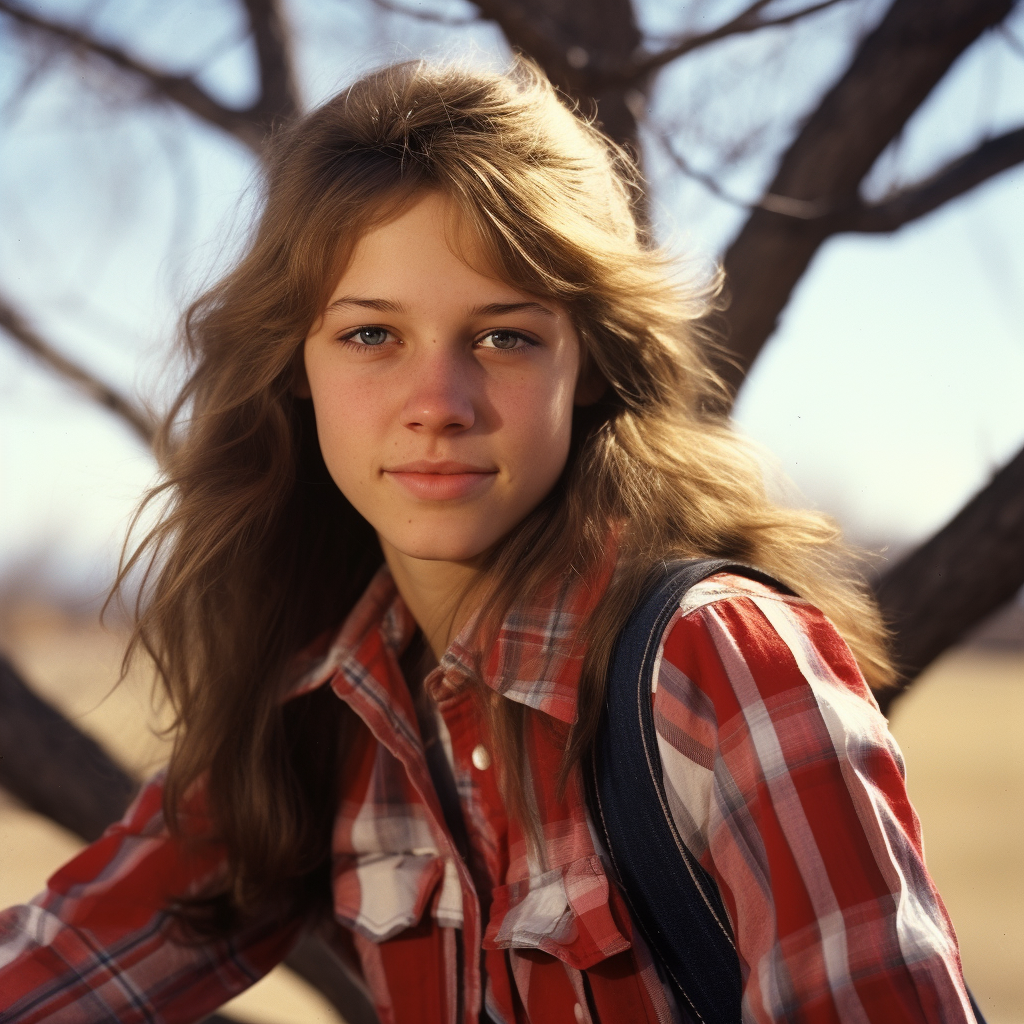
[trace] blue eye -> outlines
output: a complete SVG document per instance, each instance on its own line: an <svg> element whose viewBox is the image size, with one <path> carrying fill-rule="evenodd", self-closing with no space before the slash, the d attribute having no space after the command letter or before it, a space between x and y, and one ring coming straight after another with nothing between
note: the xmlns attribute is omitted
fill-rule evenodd
<svg viewBox="0 0 1024 1024"><path fill-rule="evenodd" d="M493 348L504 351L510 351L519 348L521 343L525 345L533 345L531 341L523 335L513 330L496 330L488 333L481 338L479 344L483 347Z"/></svg>
<svg viewBox="0 0 1024 1024"><path fill-rule="evenodd" d="M363 327L345 336L344 340L353 342L362 346L369 347L376 347L382 345L388 338L390 332L386 328L380 327Z"/></svg>

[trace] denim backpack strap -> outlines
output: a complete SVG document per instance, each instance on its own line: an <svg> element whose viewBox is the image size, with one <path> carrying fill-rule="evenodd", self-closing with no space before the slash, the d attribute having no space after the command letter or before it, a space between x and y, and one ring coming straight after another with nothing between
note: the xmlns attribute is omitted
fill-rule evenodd
<svg viewBox="0 0 1024 1024"><path fill-rule="evenodd" d="M612 657L603 712L592 756L589 800L595 825L603 838L634 919L659 963L682 1008L705 1024L739 1024L741 1017L741 974L732 932L717 886L682 841L668 807L653 718L652 677L665 628L689 588L718 572L727 571L763 582L789 593L787 588L755 569L725 560L694 560L659 565L643 596L617 638Z"/></svg>
<svg viewBox="0 0 1024 1024"><path fill-rule="evenodd" d="M741 1017L741 976L732 931L716 884L683 843L668 808L653 717L652 685L654 668L665 628L689 588L723 570L767 584L787 594L793 591L767 575L740 563L707 559L658 565L641 599L618 636L613 652L601 721L592 754L587 796L594 823L609 853L632 914L683 1010L704 1024L739 1024ZM966 990L978 1024L986 1023L971 991Z"/></svg>

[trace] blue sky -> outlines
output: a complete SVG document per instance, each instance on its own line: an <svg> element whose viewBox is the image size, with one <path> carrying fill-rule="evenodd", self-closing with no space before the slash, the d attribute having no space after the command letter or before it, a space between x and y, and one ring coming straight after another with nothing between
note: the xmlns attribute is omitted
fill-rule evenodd
<svg viewBox="0 0 1024 1024"><path fill-rule="evenodd" d="M893 237L842 237L828 243L814 261L739 399L736 422L795 484L805 501L836 516L855 540L902 549L938 528L1024 440L1024 170L1011 171ZM107 78L57 60L18 102L14 98L29 60L8 60L15 46L5 32L0 90L5 129L0 146L0 284L56 343L124 389L162 404L181 372L168 354L176 316L191 293L228 261L246 228L254 163L245 150L181 113L106 98ZM125 428L0 339L0 584L85 598L101 593L108 582L129 514L154 473L152 460ZM668 132L691 163L716 173L734 196L754 199L786 137L786 128L838 72L853 35L881 9L877 0L852 0L799 31L719 46L663 76L653 94L645 155L659 235L683 255L705 261L720 253L744 214L679 174L664 155L654 130ZM870 175L873 194L922 175L987 134L1024 123L1024 58L1006 38L992 34L962 59ZM306 98L313 103L381 61L427 52L472 53L480 60L502 60L501 42L492 28L446 29L382 13L369 2L318 4L291 4ZM245 102L252 89L251 63L233 5L123 1L87 8L107 38L133 43L152 60L180 70L202 65L206 83L231 102ZM641 4L642 21L656 34L716 21L730 4ZM44 8L69 19L86 6L67 0ZM743 141L771 141L742 155Z"/></svg>

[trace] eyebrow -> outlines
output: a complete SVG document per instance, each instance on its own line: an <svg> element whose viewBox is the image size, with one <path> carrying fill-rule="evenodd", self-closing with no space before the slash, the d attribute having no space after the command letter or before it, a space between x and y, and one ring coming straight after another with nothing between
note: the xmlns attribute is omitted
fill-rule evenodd
<svg viewBox="0 0 1024 1024"><path fill-rule="evenodd" d="M553 318L557 315L551 310L540 303L533 301L505 303L492 303L477 307L471 311L472 315L485 316L498 316L515 312L524 312L539 313Z"/></svg>
<svg viewBox="0 0 1024 1024"><path fill-rule="evenodd" d="M473 316L499 316L515 312L538 313L552 318L557 315L543 304L533 301L507 303L491 303L476 307L469 312ZM388 313L406 313L406 308L402 303L387 299L347 296L334 300L327 308L327 312L346 306L356 306Z"/></svg>
<svg viewBox="0 0 1024 1024"><path fill-rule="evenodd" d="M368 298L361 298L348 296L337 299L329 304L326 311L328 312L344 306L353 305L382 312L401 313L405 312L405 308L401 303L386 299Z"/></svg>

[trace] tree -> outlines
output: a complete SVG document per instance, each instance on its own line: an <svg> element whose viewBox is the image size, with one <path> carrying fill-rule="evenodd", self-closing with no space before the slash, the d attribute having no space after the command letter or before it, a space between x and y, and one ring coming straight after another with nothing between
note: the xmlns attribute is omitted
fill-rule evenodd
<svg viewBox="0 0 1024 1024"><path fill-rule="evenodd" d="M697 178L715 193L729 195L721 175L700 172L678 151L665 127L649 119L649 100L661 76L741 38L773 38L802 29L842 33L846 53L839 73L816 92L803 97L768 144L750 148L737 141L737 161L763 168L760 198L749 205L723 259L731 302L727 311L728 351L717 355L719 369L735 395L769 339L797 284L822 244L839 234L895 232L1024 160L1024 125L983 139L921 179L870 201L865 186L881 155L897 143L911 118L946 78L956 61L990 31L1004 31L1011 45L1021 46L1007 24L1017 0L805 0L754 0L741 5L695 2L685 9L707 24L658 38L644 29L632 0L472 0L454 10L442 0L428 9L405 0L361 0L404 32L432 23L453 30L491 24L509 46L531 56L561 90L595 114L609 134L643 160L651 146L660 146L682 174ZM8 28L8 46L34 47L33 75L42 75L50 62L72 59L96 75L96 87L121 103L177 110L238 142L259 161L268 132L303 109L287 9L277 0L233 0L257 72L255 96L247 103L228 104L203 79L203 68L170 71L141 48L115 41L96 23L63 21L24 1L0 0L0 22ZM877 596L894 632L894 653L906 687L930 662L1024 586L1024 455L1022 451L937 534L878 580ZM152 416L32 327L33 316L0 294L0 325L7 337L121 417L146 442L152 437ZM887 709L898 690L880 696Z"/></svg>

